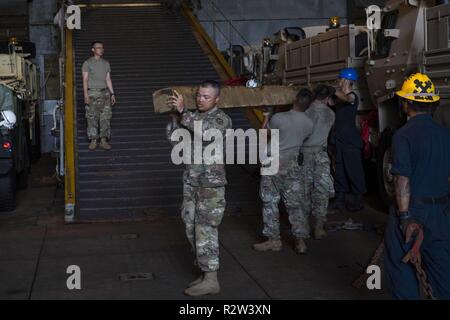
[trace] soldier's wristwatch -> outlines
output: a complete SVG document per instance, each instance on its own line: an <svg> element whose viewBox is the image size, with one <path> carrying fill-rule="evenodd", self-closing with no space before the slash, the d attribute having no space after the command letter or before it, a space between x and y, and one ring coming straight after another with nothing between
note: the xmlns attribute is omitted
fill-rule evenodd
<svg viewBox="0 0 450 320"><path fill-rule="evenodd" d="M400 220L405 220L411 218L411 216L409 212L410 211L398 211L398 216Z"/></svg>

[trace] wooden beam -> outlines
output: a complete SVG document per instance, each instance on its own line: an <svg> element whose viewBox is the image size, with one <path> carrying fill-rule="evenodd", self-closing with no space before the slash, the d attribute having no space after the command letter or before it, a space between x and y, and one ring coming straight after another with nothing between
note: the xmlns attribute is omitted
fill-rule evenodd
<svg viewBox="0 0 450 320"><path fill-rule="evenodd" d="M242 86L226 86L222 88L220 98L218 105L219 108L253 108L269 106L278 107L292 105L299 88L295 86L286 86L270 85L259 88L249 88ZM153 93L153 99L154 111L157 113L163 113L172 111L172 108L167 105L168 98L176 91L183 96L187 109L196 109L196 97L197 87L183 86L185 87L176 87L166 88L158 90Z"/></svg>

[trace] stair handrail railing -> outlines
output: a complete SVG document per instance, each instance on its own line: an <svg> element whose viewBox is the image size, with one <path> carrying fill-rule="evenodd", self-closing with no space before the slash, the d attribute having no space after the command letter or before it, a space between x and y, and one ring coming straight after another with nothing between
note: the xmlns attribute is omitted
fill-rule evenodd
<svg viewBox="0 0 450 320"><path fill-rule="evenodd" d="M231 67L233 64L233 32L238 35L242 42L249 48L249 53L260 54L260 52L254 48L242 33L238 29L233 23L233 20L228 18L222 10L215 4L213 0L208 0L209 9L204 10L205 15L212 21L213 27L213 39L217 47L216 30L222 35L228 45L230 53L229 56L229 63ZM220 14L222 20L227 23L229 30L229 36L227 36L223 30L218 26L219 18L218 20L216 16L216 12ZM213 13L209 12L213 10Z"/></svg>

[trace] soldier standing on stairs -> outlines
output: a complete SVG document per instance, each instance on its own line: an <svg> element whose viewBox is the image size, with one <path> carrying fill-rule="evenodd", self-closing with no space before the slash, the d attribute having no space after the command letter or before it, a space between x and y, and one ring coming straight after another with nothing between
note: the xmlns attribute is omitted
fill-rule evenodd
<svg viewBox="0 0 450 320"><path fill-rule="evenodd" d="M110 75L111 71L109 62L102 58L104 52L103 43L99 41L94 41L91 45L91 49L94 55L83 63L82 69L83 81L83 88L87 122L87 134L90 141L89 147L90 151L96 149L98 137L101 139L100 147L105 150L112 149L108 142L110 138L110 120L112 116L112 112L111 105L114 105L116 101L111 79Z"/></svg>
<svg viewBox="0 0 450 320"><path fill-rule="evenodd" d="M202 275L197 279L189 284L184 293L190 296L197 296L220 293L220 287L217 276L217 272L219 268L219 249L218 228L222 220L225 209L225 192L226 178L224 160L219 163L206 164L210 159L203 159L202 163L187 164L183 176L183 203L181 211L181 215L185 224L187 237L196 256L195 263L202 271ZM169 99L168 104L178 111L172 115L173 120L167 127L167 135L170 141L174 131L179 128L188 129L191 135L203 135L206 130L212 129L219 130L225 139L226 130L232 128L232 122L229 116L217 107L220 95L220 84L215 81L208 80L201 83L196 96L197 111L193 112L189 111L185 108L183 96L176 93ZM194 122L202 122L201 132L195 132ZM208 144L204 143L202 152ZM195 147L192 145L192 154Z"/></svg>

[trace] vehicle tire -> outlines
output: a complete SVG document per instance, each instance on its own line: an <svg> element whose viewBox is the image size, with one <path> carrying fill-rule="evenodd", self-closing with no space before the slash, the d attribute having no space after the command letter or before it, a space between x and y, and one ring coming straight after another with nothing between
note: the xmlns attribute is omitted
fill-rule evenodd
<svg viewBox="0 0 450 320"><path fill-rule="evenodd" d="M377 169L378 191L379 197L386 209L393 203L395 197L394 178L390 172L392 165L392 158L391 147L394 130L390 128L386 128L383 132L380 139L380 143L377 152Z"/></svg>
<svg viewBox="0 0 450 320"><path fill-rule="evenodd" d="M0 177L0 212L6 212L15 210L16 206L16 175L14 170L10 170L12 171L8 174Z"/></svg>

